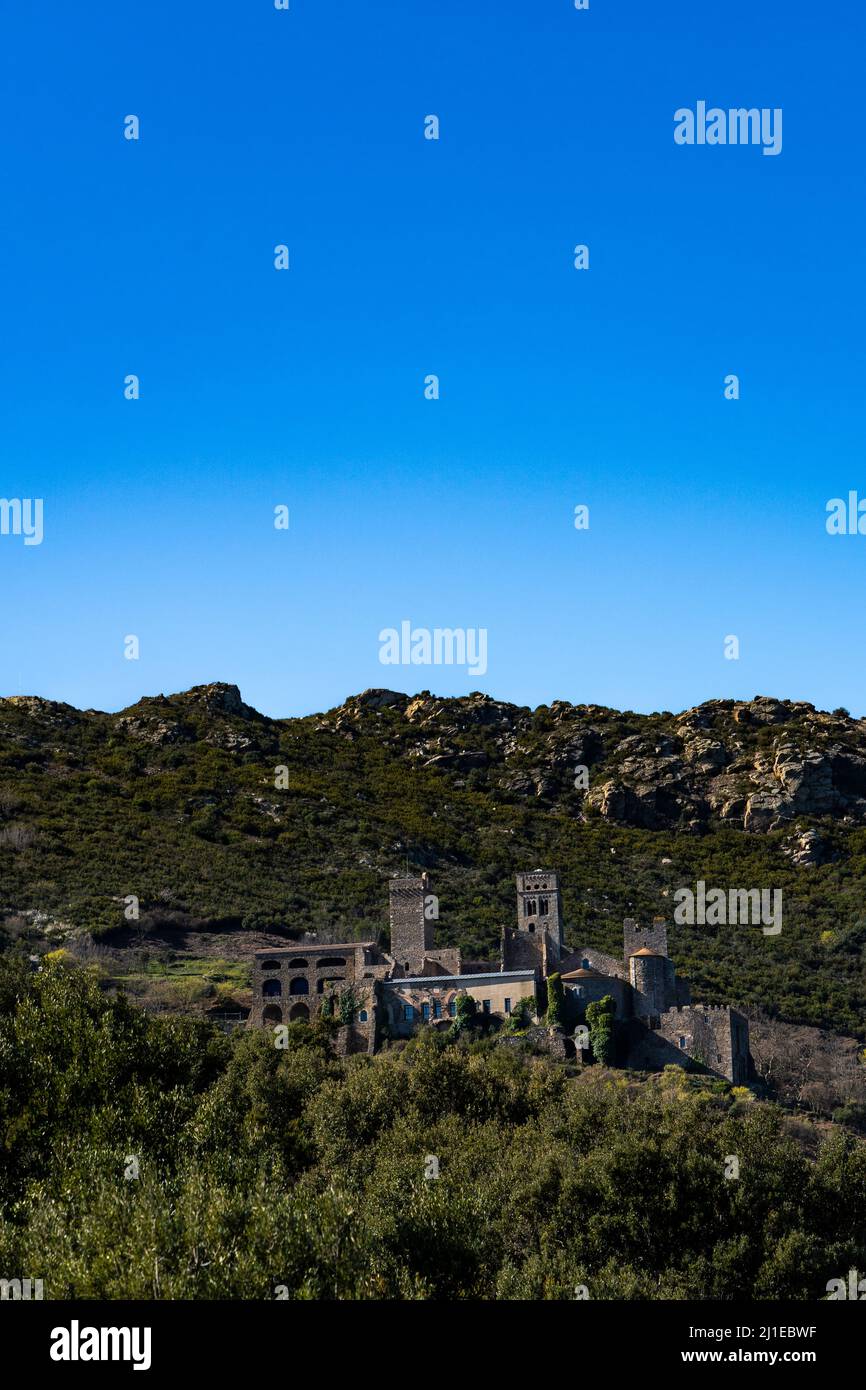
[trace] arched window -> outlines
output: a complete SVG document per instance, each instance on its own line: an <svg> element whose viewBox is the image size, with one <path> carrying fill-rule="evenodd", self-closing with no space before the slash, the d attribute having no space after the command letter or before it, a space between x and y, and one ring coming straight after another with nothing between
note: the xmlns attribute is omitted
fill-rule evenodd
<svg viewBox="0 0 866 1390"><path fill-rule="evenodd" d="M291 980L289 991L290 995L305 995L309 993L309 984L305 977L300 976Z"/></svg>
<svg viewBox="0 0 866 1390"><path fill-rule="evenodd" d="M273 959L268 959L260 962L260 968L264 971L270 972L280 970L281 966L280 961Z"/></svg>
<svg viewBox="0 0 866 1390"><path fill-rule="evenodd" d="M268 1004L263 1011L263 1021L266 1023L282 1023L282 1011L280 1007L273 1004Z"/></svg>
<svg viewBox="0 0 866 1390"><path fill-rule="evenodd" d="M287 967L290 970L307 969L309 968L307 959L302 958L288 958Z"/></svg>
<svg viewBox="0 0 866 1390"><path fill-rule="evenodd" d="M538 906L539 915L543 916L548 915L549 908L548 906L548 898L539 898L539 908Z"/></svg>
<svg viewBox="0 0 866 1390"><path fill-rule="evenodd" d="M364 1023L368 1022L368 1014L367 1010L363 1009L359 1011L359 1022Z"/></svg>
<svg viewBox="0 0 866 1390"><path fill-rule="evenodd" d="M291 1009L289 1015L289 1021L309 1021L309 1009L307 1005L302 1003L297 1003Z"/></svg>
<svg viewBox="0 0 866 1390"><path fill-rule="evenodd" d="M530 923L528 926L528 932L530 933L534 933L535 927L534 923Z"/></svg>
<svg viewBox="0 0 866 1390"><path fill-rule="evenodd" d="M587 969L591 968L590 966L590 962L588 958L582 958L582 968Z"/></svg>
<svg viewBox="0 0 866 1390"><path fill-rule="evenodd" d="M277 997L281 995L282 989L280 980L275 978L264 980L262 991L263 996L268 997Z"/></svg>

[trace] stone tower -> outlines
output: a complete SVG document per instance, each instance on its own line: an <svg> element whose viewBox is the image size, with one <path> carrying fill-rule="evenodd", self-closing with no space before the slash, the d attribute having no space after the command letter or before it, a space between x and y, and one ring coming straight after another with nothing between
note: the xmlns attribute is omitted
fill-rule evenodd
<svg viewBox="0 0 866 1390"><path fill-rule="evenodd" d="M516 928L504 928L502 944L502 968L535 968L544 976L558 969L562 953L562 935L561 904L558 875L552 870L536 870L517 874L517 919Z"/></svg>
<svg viewBox="0 0 866 1390"><path fill-rule="evenodd" d="M557 872L548 870L537 870L517 874L517 931L547 936L549 948L559 960L562 950L561 900Z"/></svg>
<svg viewBox="0 0 866 1390"><path fill-rule="evenodd" d="M660 954L647 947L642 947L631 955L628 962L630 982L634 991L633 1007L637 1017L657 1018L676 1003L675 974L673 964L668 957Z"/></svg>
<svg viewBox="0 0 866 1390"><path fill-rule="evenodd" d="M418 877L395 877L389 881L391 953L400 972L410 976L423 973L425 956L433 950L433 921L428 919L425 913L426 900L430 892L429 877L425 873Z"/></svg>
<svg viewBox="0 0 866 1390"><path fill-rule="evenodd" d="M624 959L627 966L630 957L640 950L645 949L664 957L668 957L667 935L665 918L653 918L652 927L641 928L634 919L626 918L623 923Z"/></svg>

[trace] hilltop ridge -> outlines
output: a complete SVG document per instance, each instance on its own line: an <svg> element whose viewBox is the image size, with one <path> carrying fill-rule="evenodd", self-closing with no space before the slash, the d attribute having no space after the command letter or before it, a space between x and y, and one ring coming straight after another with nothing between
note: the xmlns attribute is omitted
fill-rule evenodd
<svg viewBox="0 0 866 1390"><path fill-rule="evenodd" d="M0 700L0 921L38 923L57 932L121 933L125 896L139 898L143 927L193 921L205 929L386 935L386 879L405 868L434 870L442 905L441 939L482 960L495 951L501 925L514 913L509 877L528 864L552 864L562 875L567 939L606 947L617 939L623 916L669 915L674 889L703 878L709 885L780 888L785 894L785 930L775 942L755 934L680 928L670 950L703 998L767 1004L795 1020L856 1032L866 1024L866 917L866 721L781 699L712 700L680 713L641 714L561 701L532 710L475 693L456 699L371 688L332 709L298 718L272 719L245 703L236 684L212 682L179 693L144 697L120 712L106 713L23 695Z"/></svg>

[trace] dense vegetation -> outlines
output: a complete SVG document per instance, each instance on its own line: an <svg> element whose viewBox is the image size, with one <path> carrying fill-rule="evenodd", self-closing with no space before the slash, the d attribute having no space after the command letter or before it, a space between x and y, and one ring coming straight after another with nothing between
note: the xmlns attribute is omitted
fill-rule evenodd
<svg viewBox="0 0 866 1390"><path fill-rule="evenodd" d="M552 1061L481 1043L465 1044L424 1035L396 1053L337 1061L323 1031L292 1024L285 1050L264 1033L225 1036L192 1019L155 1018L101 991L86 971L45 961L35 973L8 951L0 961L0 1263L6 1277L43 1278L46 1298L573 1298L582 1284L591 1298L821 1298L829 1281L866 1264L866 1143L831 1126L814 1154L779 1110L723 1083L674 1071L643 1080L593 1066L578 1077ZM730 1155L739 1159L739 1178L724 1177ZM425 1178L429 1155L439 1160L439 1178Z"/></svg>
<svg viewBox="0 0 866 1390"><path fill-rule="evenodd" d="M636 739L647 747L650 772L683 725L668 714L645 716L576 705L524 710L479 698L383 703L358 697L326 715L274 721L243 705L233 687L212 686L165 698L147 699L116 716L33 700L0 700L0 925L52 921L121 941L126 895L140 899L144 934L156 922L187 921L353 937L386 932L387 876L428 867L441 907L437 933L441 944L459 943L470 958L496 955L501 924L513 920L513 873L530 865L554 865L562 876L567 942L619 952L623 916L672 915L673 891L698 879L721 886L771 886L784 890L784 932L769 938L756 927L670 927L670 952L700 1000L762 1005L785 1018L866 1037L866 829L853 814L818 817L826 861L806 869L791 862L786 828L757 834L715 817L654 830L605 818L592 798ZM780 744L810 748L814 731L800 707L786 708L783 727L735 724L730 700L701 715L701 732L739 757L725 772L732 786ZM832 754L855 800L866 758L863 730L842 712L821 717L846 755ZM579 758L589 764L589 793L575 786L574 767Z"/></svg>

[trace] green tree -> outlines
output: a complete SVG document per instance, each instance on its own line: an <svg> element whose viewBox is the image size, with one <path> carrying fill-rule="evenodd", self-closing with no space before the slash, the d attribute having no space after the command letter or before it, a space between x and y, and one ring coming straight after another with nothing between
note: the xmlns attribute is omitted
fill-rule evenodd
<svg viewBox="0 0 866 1390"><path fill-rule="evenodd" d="M554 972L548 979L547 983L548 997L548 1005L546 1019L548 1026L560 1026L564 1025L565 1009L565 998L561 975Z"/></svg>
<svg viewBox="0 0 866 1390"><path fill-rule="evenodd" d="M591 1002L586 1008L586 1019L590 1032L590 1044L595 1060L603 1065L612 1065L615 1059L614 1019L615 1009L615 1002L609 994L600 1000Z"/></svg>
<svg viewBox="0 0 866 1390"><path fill-rule="evenodd" d="M456 1011L454 1020L449 1031L451 1037L456 1038L474 1026L478 1010L476 1000L465 991L461 991L456 997Z"/></svg>
<svg viewBox="0 0 866 1390"><path fill-rule="evenodd" d="M528 996L524 996L515 1003L510 1014L508 1027L511 1032L520 1032L526 1029L531 1025L535 1013L534 1000Z"/></svg>

